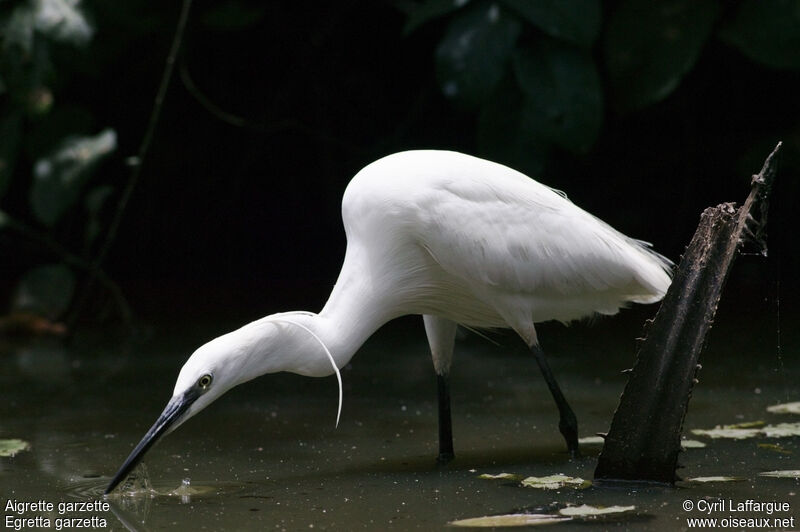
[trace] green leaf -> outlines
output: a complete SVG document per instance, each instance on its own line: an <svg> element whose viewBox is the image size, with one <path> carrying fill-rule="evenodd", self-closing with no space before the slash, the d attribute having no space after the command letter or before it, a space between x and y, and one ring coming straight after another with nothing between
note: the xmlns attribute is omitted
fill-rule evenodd
<svg viewBox="0 0 800 532"><path fill-rule="evenodd" d="M719 6L716 0L667 0L656 2L649 0L624 0L610 16L604 41L604 55L615 105L622 110L634 110L662 100L675 90L683 78L693 67L719 13Z"/></svg>
<svg viewBox="0 0 800 532"><path fill-rule="evenodd" d="M18 148L21 134L21 130L22 118L20 112L11 112L0 121L0 198L4 194L9 184L13 174L18 152Z"/></svg>
<svg viewBox="0 0 800 532"><path fill-rule="evenodd" d="M75 278L73 273L65 264L52 264L37 267L25 273L17 286L13 304L14 310L20 310L31 311L54 320L66 311L73 297L75 285Z"/></svg>
<svg viewBox="0 0 800 532"><path fill-rule="evenodd" d="M424 0L416 5L408 12L406 22L402 32L407 35L423 25L435 19L457 10L467 4L470 0Z"/></svg>
<svg viewBox="0 0 800 532"><path fill-rule="evenodd" d="M585 504L578 506L569 506L558 511L560 515L572 517L585 517L621 513L632 511L636 509L636 506L632 505L628 506L621 506L617 505L606 507L600 507Z"/></svg>
<svg viewBox="0 0 800 532"><path fill-rule="evenodd" d="M522 486L527 487L550 490L559 489L563 487L571 487L577 489L582 489L591 486L591 482L578 477L571 477L561 474L557 474L544 477L527 477L521 481Z"/></svg>
<svg viewBox="0 0 800 532"><path fill-rule="evenodd" d="M266 5L262 4L255 5L251 4L246 4L240 0L230 0L225 2L213 3L209 9L204 13L203 20L205 25L216 30L231 31L240 31L256 24L266 15Z"/></svg>
<svg viewBox="0 0 800 532"><path fill-rule="evenodd" d="M69 43L80 46L87 44L92 38L94 30L88 22L79 7L80 0L37 0L33 3L35 7L34 22L36 30L57 41Z"/></svg>
<svg viewBox="0 0 800 532"><path fill-rule="evenodd" d="M696 477L687 479L688 482L700 483L719 482L737 482L747 480L741 477L727 476L705 476L703 477Z"/></svg>
<svg viewBox="0 0 800 532"><path fill-rule="evenodd" d="M522 107L523 99L518 89L510 84L503 84L483 107L478 117L477 130L478 152L480 156L506 165L532 177L542 176L552 144L523 127L522 118Z"/></svg>
<svg viewBox="0 0 800 532"><path fill-rule="evenodd" d="M534 514L516 513L514 514L509 514L469 518L450 522L449 525L459 527L487 528L506 527L518 527L542 525L552 524L564 521L570 521L570 518L556 515L546 514Z"/></svg>
<svg viewBox="0 0 800 532"><path fill-rule="evenodd" d="M589 47L594 41L599 33L602 20L601 4L599 0L502 0L503 4L518 13L526 20L550 36L583 46Z"/></svg>
<svg viewBox="0 0 800 532"><path fill-rule="evenodd" d="M85 238L87 245L91 245L100 233L102 229L100 218L100 212L106 201L113 191L113 187L109 185L103 185L93 189L86 194L85 206L88 214L88 219L85 232Z"/></svg>
<svg viewBox="0 0 800 532"><path fill-rule="evenodd" d="M499 479L502 480L521 480L521 476L519 475L504 472L496 474L491 474L485 473L478 476L478 478L482 479L495 480Z"/></svg>
<svg viewBox="0 0 800 532"><path fill-rule="evenodd" d="M778 478L789 478L800 479L800 470L774 470L776 471L771 471L759 473L759 476Z"/></svg>
<svg viewBox="0 0 800 532"><path fill-rule="evenodd" d="M4 41L2 46L6 47L17 46L26 54L30 54L33 47L34 30L35 22L34 12L30 3L26 3L15 8L4 27L2 32Z"/></svg>
<svg viewBox="0 0 800 532"><path fill-rule="evenodd" d="M22 451L30 449L30 443L20 439L0 439L0 457L12 457Z"/></svg>
<svg viewBox="0 0 800 532"><path fill-rule="evenodd" d="M446 97L466 107L475 107L489 97L505 73L509 57L521 31L521 25L518 19L506 11L495 2L479 2L455 15L435 53L437 76L442 91Z"/></svg>
<svg viewBox="0 0 800 532"><path fill-rule="evenodd" d="M793 69L800 68L800 0L745 0L739 3L735 16L719 31L720 38L725 42L736 47L750 59L776 69Z"/></svg>
<svg viewBox="0 0 800 532"><path fill-rule="evenodd" d="M37 161L34 167L34 181L30 193L30 200L34 214L40 222L51 227L68 208L76 202L83 186L95 164L104 156L116 149L116 133L110 128L93 137L76 137L65 140L60 147L48 156Z"/></svg>
<svg viewBox="0 0 800 532"><path fill-rule="evenodd" d="M774 405L767 407L767 411L772 413L785 414L800 414L800 401L796 402L786 403Z"/></svg>
<svg viewBox="0 0 800 532"><path fill-rule="evenodd" d="M514 72L525 97L523 108L523 129L538 137L544 138L572 152L583 153L590 149L598 136L603 117L603 101L600 81L594 63L587 52L560 45L549 39L537 45L518 50L513 59Z"/></svg>

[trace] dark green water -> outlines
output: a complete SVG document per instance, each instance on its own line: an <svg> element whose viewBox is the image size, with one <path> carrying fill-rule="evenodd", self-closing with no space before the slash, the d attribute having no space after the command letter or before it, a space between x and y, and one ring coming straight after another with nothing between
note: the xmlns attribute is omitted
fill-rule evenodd
<svg viewBox="0 0 800 532"><path fill-rule="evenodd" d="M446 467L436 467L435 381L420 322L406 321L378 333L344 371L344 405L340 426L336 429L336 378L311 379L290 375L266 376L234 390L156 445L146 456L147 477L158 495L107 499L110 509L72 513L68 516L104 519L110 530L248 530L438 530L457 519L517 511L552 512L565 505L636 505L635 511L606 519L555 524L560 529L687 530L686 517L703 517L701 510L684 511L684 501L788 501L791 511L778 514L748 512L737 517L800 517L800 480L760 477L760 471L800 468L800 438L706 441L709 447L683 452L681 476L736 475L741 482L704 484L681 483L676 487L598 487L544 491L522 487L515 481L478 479L478 474L507 472L525 476L543 476L559 473L591 480L599 448L585 446L583 459L570 460L556 427L558 416L534 362L515 337L501 334L498 347L471 335L457 345L453 377L453 399L456 460ZM0 458L0 501L46 501L57 506L52 512L29 511L18 518L49 517L54 530L59 502L100 501L107 482L165 405L182 362L200 342L226 330L219 326L161 335L133 346L85 338L69 349L45 342L25 346L5 344L0 349L0 438L22 438L32 446L14 457ZM765 412L770 404L799 400L800 365L791 345L782 346L779 357L773 331L726 326L714 331L686 422L687 429L756 420L771 422L798 421L796 417ZM619 371L631 365L639 320L624 316L587 327L546 327L539 333L563 388L579 418L582 437L607 430L626 378ZM185 478L191 482L183 495L169 495ZM759 443L778 443L785 452L759 447ZM710 516L722 519L732 514L720 511Z"/></svg>

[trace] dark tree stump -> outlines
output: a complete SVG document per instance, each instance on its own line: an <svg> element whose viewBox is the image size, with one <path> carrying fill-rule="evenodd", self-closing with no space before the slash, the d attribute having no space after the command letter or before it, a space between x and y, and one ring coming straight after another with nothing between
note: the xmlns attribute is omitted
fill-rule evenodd
<svg viewBox="0 0 800 532"><path fill-rule="evenodd" d="M751 191L743 206L737 210L731 202L707 209L702 214L700 223L678 267L671 285L654 319L646 329L646 338L639 348L637 359L614 416L595 471L595 480L627 480L673 484L677 478L675 474L682 427L698 369L698 363L707 333L712 324L723 287L738 250L746 234L763 244L763 229L766 222L767 199L776 170L780 142L767 159L760 173L753 176Z"/></svg>

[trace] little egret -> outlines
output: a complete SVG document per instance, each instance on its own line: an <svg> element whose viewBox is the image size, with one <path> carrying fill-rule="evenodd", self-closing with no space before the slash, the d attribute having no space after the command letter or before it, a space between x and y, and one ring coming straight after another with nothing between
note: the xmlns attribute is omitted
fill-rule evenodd
<svg viewBox="0 0 800 532"><path fill-rule="evenodd" d="M577 422L554 377L539 346L534 324L550 320L568 322L596 314L613 315L628 302L651 303L662 299L671 281L670 262L643 242L629 238L570 202L565 196L505 166L456 152L426 150L395 153L368 165L351 180L342 199L342 216L348 243L342 269L327 303L318 314L300 311L270 315L208 342L196 350L181 369L171 398L162 414L129 456L106 489L107 494L124 479L151 446L231 388L263 374L285 371L318 377L336 374L340 384L339 407L341 411L341 384L339 369L345 366L363 343L383 324L402 315L419 314L423 317L438 382L440 462L453 458L448 377L451 365L457 324L476 329L511 328L529 345L561 414L559 427L572 454L577 453Z"/></svg>

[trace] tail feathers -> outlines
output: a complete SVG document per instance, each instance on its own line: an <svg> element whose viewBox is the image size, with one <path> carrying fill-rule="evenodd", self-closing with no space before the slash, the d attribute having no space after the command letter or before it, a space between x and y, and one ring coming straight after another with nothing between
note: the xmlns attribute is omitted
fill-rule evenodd
<svg viewBox="0 0 800 532"><path fill-rule="evenodd" d="M664 256L653 250L650 243L644 241L631 239L640 253L641 260L637 261L637 278L644 292L635 294L630 298L630 302L641 303L652 303L660 301L666 293L672 281L674 263Z"/></svg>

